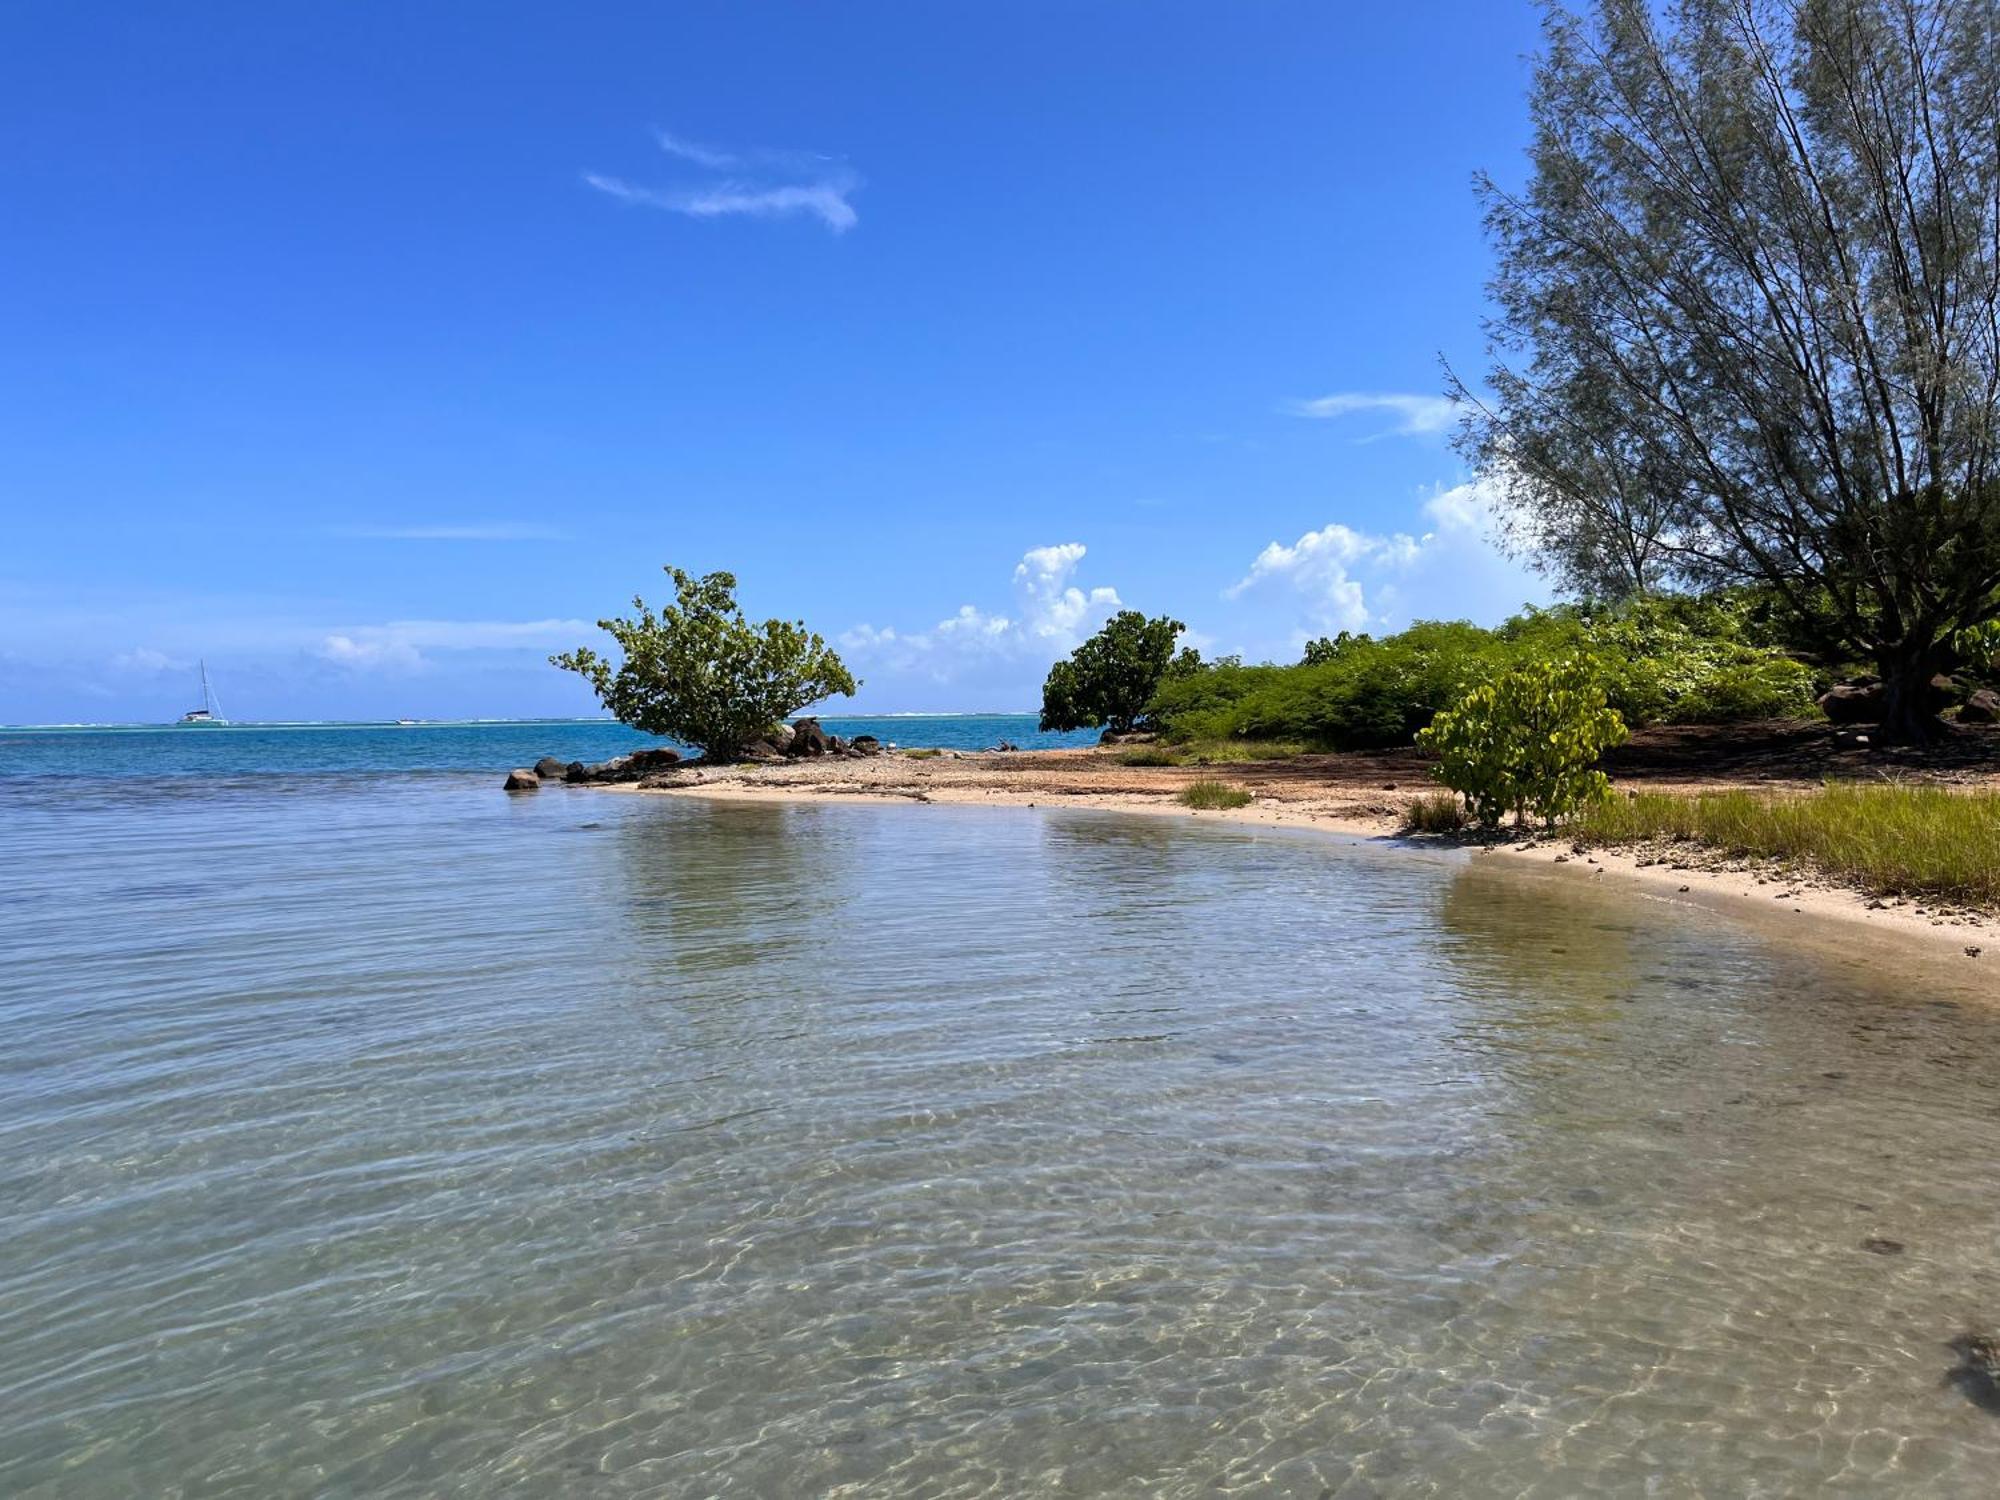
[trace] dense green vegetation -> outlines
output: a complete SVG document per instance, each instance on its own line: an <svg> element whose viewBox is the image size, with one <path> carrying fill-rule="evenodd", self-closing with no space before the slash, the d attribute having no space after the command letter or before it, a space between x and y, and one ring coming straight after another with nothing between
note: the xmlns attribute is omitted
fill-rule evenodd
<svg viewBox="0 0 2000 1500"><path fill-rule="evenodd" d="M621 651L616 665L587 647L550 657L551 663L585 677L609 712L622 723L695 746L713 759L730 759L797 711L833 694L852 695L859 685L838 656L801 623L771 619L752 627L736 604L734 575L719 571L697 578L669 565L676 602L657 611L635 596L635 616L599 620Z"/></svg>
<svg viewBox="0 0 2000 1500"><path fill-rule="evenodd" d="M1609 844L1665 839L1690 839L1731 854L1780 858L1889 895L1932 896L1989 905L2000 901L2000 794L1957 792L1936 786L1835 784L1815 793L1783 798L1740 792L1687 795L1644 793L1587 807L1570 825L1579 837Z"/></svg>
<svg viewBox="0 0 2000 1500"><path fill-rule="evenodd" d="M1249 791L1214 779L1202 779L1191 783L1178 794L1178 800L1186 806L1199 810L1223 810L1239 808L1249 804L1254 799Z"/></svg>
<svg viewBox="0 0 2000 1500"><path fill-rule="evenodd" d="M1555 819L1607 798L1609 779L1595 766L1604 751L1624 741L1628 732L1618 713L1607 706L1602 674L1592 658L1574 656L1517 665L1469 692L1458 705L1442 712L1416 736L1420 746L1438 755L1437 778L1463 796L1476 821L1491 829L1510 811L1519 822L1531 814L1552 825Z"/></svg>
<svg viewBox="0 0 2000 1500"><path fill-rule="evenodd" d="M1401 745L1472 690L1517 666L1585 654L1597 663L1607 702L1630 725L1813 716L1815 671L1782 650L1748 596L1638 598L1615 606L1573 605L1525 612L1491 631L1461 622L1423 622L1381 639L1363 635L1314 642L1307 661L1291 666L1246 666L1228 661L1169 675L1156 690L1146 712L1171 741L1255 739L1300 742L1335 750Z"/></svg>

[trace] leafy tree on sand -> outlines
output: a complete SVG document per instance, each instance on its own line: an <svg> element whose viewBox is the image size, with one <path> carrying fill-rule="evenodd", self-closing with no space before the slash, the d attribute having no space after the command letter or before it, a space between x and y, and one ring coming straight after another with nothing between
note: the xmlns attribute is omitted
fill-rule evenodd
<svg viewBox="0 0 2000 1500"><path fill-rule="evenodd" d="M1983 0L1598 0L1585 17L1552 3L1533 86L1531 176L1519 194L1481 182L1497 256L1490 405L1472 399L1462 440L1500 496L1513 536L1571 586L1590 592L1749 583L1775 590L1824 657L1866 656L1881 668L1886 731L1910 739L1934 733L1926 686L1952 659L1952 638L2000 611L2000 8Z"/></svg>
<svg viewBox="0 0 2000 1500"><path fill-rule="evenodd" d="M691 744L717 760L731 758L793 713L833 694L853 695L859 683L818 634L808 632L802 623L768 620L760 627L751 625L735 603L735 575L720 571L697 578L669 565L677 601L657 612L635 596L635 617L599 620L599 626L613 637L623 657L616 666L587 647L550 657L552 664L585 677L611 714L626 725Z"/></svg>
<svg viewBox="0 0 2000 1500"><path fill-rule="evenodd" d="M1066 660L1055 663L1045 681L1039 727L1045 731L1063 731L1105 725L1118 734L1129 732L1142 721L1155 691L1170 674L1199 671L1201 659L1191 648L1175 656L1175 644L1185 625L1165 616L1150 619L1136 610L1117 613Z"/></svg>

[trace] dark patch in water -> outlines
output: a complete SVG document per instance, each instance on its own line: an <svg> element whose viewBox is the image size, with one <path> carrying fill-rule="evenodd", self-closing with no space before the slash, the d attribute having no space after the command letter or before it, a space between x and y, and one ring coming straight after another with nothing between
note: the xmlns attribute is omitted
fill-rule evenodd
<svg viewBox="0 0 2000 1500"><path fill-rule="evenodd" d="M1958 1356L1959 1362L1945 1377L1946 1384L1956 1387L1969 1401L1990 1414L2000 1416L2000 1338L1967 1332L1946 1345Z"/></svg>

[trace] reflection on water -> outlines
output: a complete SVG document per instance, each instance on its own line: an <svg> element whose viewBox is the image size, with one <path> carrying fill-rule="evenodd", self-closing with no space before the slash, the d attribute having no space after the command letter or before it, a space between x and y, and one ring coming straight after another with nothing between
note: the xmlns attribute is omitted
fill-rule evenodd
<svg viewBox="0 0 2000 1500"><path fill-rule="evenodd" d="M279 780L46 791L0 784L0 1019L0 1493L38 1495L911 1495L1989 1493L2000 1429L1954 1339L2000 1322L2000 1010L1832 965L1743 931L1451 859L1211 823L1022 809L722 804L560 791L507 800L479 781L430 778L343 789Z"/></svg>

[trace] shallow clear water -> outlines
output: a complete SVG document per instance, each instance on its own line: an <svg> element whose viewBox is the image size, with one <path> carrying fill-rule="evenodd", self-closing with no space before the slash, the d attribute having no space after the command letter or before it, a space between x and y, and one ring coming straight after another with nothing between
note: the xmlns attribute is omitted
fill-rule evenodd
<svg viewBox="0 0 2000 1500"><path fill-rule="evenodd" d="M717 804L561 789L508 799L483 776L0 781L0 1494L40 1496L1992 1494L2000 1420L1953 1371L1950 1338L2000 1321L2000 1009L1662 909L1453 859L1211 822L1026 809Z"/></svg>

